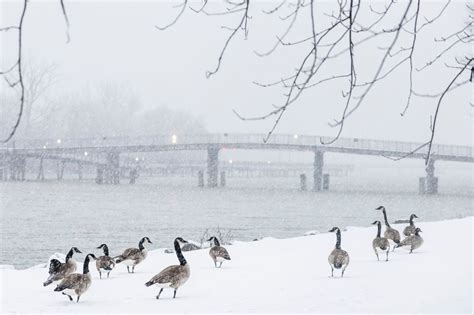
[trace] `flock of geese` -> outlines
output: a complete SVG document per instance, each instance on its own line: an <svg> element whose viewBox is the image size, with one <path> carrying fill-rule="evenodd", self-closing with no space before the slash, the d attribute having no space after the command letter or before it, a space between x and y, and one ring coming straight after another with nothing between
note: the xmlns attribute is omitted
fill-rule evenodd
<svg viewBox="0 0 474 315"><path fill-rule="evenodd" d="M378 260L380 260L379 255L379 250L386 253L386 260L387 262L392 242L393 246L392 252L398 247L409 246L410 248L410 254L416 249L420 247L423 243L423 239L419 233L422 232L420 228L416 227L413 220L417 218L416 214L411 214L409 220L409 225L404 228L403 233L405 237L402 241L399 231L391 227L388 221L385 207L381 206L375 209L382 211L386 228L383 237L381 235L381 221L375 221L371 224L377 225L377 233L372 242L372 246ZM336 236L337 238L335 248L330 254L328 258L328 261L331 267L331 277L334 277L334 269L342 269L341 276L342 278L350 260L349 253L341 248L341 233L339 227L334 227L328 232L336 232Z"/></svg>
<svg viewBox="0 0 474 315"><path fill-rule="evenodd" d="M96 249L103 249L103 255L98 257L91 253L87 255L84 261L82 273L76 273L76 263L73 257L74 253L83 253L77 248L73 246L67 254L64 263L56 259L51 259L49 267L49 276L43 285L47 286L54 282L60 282L54 290L67 296L71 302L76 295L76 301L79 302L81 295L87 291L91 284L91 277L89 269L90 260L94 259L101 280L102 273L106 273L108 278L110 273L118 263L126 264L128 273L134 273L135 266L146 259L147 253L144 243L152 243L148 237L144 237L139 241L138 248L127 248L121 255L114 257L109 256L109 250L107 244L102 244ZM410 246L410 254L423 244L423 238L418 234L422 231L414 225L413 219L418 217L414 214L410 215L409 224L403 231L405 238L401 240L400 233L389 225L385 208L381 206L375 210L382 210L386 227L383 238L381 234L381 221L375 221L371 224L377 225L377 234L372 243L373 249L379 261L379 250L386 253L386 262L393 242L393 249L404 246ZM179 265L171 265L164 269L144 284L149 287L154 285L161 289L155 299L159 299L164 289L174 289L173 298L175 298L177 291L190 277L190 268L182 253L181 246L189 242L178 236L174 241L175 252L179 261ZM350 261L349 253L341 248L341 231L337 226L328 231L336 233L336 244L328 259L331 269L331 277L334 277L334 269L341 269L341 278ZM209 249L209 254L213 261L216 268L220 268L223 262L231 259L226 249L220 245L219 240L214 236L207 240L214 245Z"/></svg>

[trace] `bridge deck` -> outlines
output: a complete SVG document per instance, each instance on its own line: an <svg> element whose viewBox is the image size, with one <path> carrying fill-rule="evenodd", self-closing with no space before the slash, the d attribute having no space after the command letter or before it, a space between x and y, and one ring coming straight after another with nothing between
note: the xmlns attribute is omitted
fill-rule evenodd
<svg viewBox="0 0 474 315"><path fill-rule="evenodd" d="M317 136L273 135L267 144L263 142L264 135L260 134L207 134L203 135L146 136L142 137L108 137L88 139L24 140L16 140L0 147L1 152L14 150L20 153L38 154L42 152L47 154L58 153L97 153L114 151L123 153L130 152L150 152L171 151L206 150L211 147L222 149L273 150L322 151L366 155L379 155L391 157L401 157L406 155L420 147L421 143L350 138L341 138L331 145L321 145L321 140L329 140L331 139ZM432 148L432 157L438 160L469 162L474 162L473 148L468 146L444 145L434 144ZM418 151L407 156L407 158L424 158L427 151L426 145Z"/></svg>

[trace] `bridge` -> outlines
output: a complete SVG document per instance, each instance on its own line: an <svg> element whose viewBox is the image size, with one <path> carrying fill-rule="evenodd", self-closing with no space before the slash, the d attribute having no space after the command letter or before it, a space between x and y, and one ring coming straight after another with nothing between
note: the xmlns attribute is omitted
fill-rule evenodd
<svg viewBox="0 0 474 315"><path fill-rule="evenodd" d="M219 169L219 152L224 149L305 151L314 153L313 174L313 191L320 191L324 186L324 159L325 153L336 153L379 156L395 158L424 159L427 153L427 146L421 148L422 143L377 140L353 138L341 138L329 145L322 145L320 140L328 141L332 138L327 137L300 135L273 135L267 143L263 142L264 135L260 134L223 134L184 135L129 137L107 137L88 139L16 140L0 147L0 156L6 166L14 173L22 170L25 158L50 159L57 159L64 163L68 162L87 163L97 165L98 183L102 182L100 178L107 178L111 182L116 183L120 181L121 170L127 169L134 171L133 167L125 165L120 160L120 155L124 153L142 153L176 151L207 151L207 186L212 187L218 186ZM432 149L432 154L426 169L426 177L420 179L420 190L429 194L437 193L437 186L438 180L434 175L434 165L436 161L474 162L473 148L468 146L442 145L433 144Z"/></svg>

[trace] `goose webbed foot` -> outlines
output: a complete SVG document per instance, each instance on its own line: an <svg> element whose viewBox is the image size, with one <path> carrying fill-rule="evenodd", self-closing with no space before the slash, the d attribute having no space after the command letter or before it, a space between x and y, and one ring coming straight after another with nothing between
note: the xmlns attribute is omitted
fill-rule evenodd
<svg viewBox="0 0 474 315"><path fill-rule="evenodd" d="M80 296L77 296L77 300L76 303L78 303L80 298Z"/></svg>
<svg viewBox="0 0 474 315"><path fill-rule="evenodd" d="M335 277L334 276L333 274L334 270L331 266L331 277Z"/></svg>
<svg viewBox="0 0 474 315"><path fill-rule="evenodd" d="M163 290L163 288L161 288L157 296L156 295L156 299L159 299L161 294Z"/></svg>
<svg viewBox="0 0 474 315"><path fill-rule="evenodd" d="M73 298L69 295L64 292L62 292L62 294L68 296L69 300L72 301L73 301Z"/></svg>
<svg viewBox="0 0 474 315"><path fill-rule="evenodd" d="M107 273L107 278L109 278L110 272Z"/></svg>
<svg viewBox="0 0 474 315"><path fill-rule="evenodd" d="M177 289L174 289L173 299L175 299L176 295Z"/></svg>
<svg viewBox="0 0 474 315"><path fill-rule="evenodd" d="M344 275L345 269L346 268L342 269L341 279Z"/></svg>

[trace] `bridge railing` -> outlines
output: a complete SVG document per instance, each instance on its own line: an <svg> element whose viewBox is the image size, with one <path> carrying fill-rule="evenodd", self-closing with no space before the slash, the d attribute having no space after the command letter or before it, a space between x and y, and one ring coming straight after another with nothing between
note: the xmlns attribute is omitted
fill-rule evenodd
<svg viewBox="0 0 474 315"><path fill-rule="evenodd" d="M174 135L161 135L129 137L112 137L69 139L25 140L16 140L0 146L1 149L28 149L32 150L47 149L72 149L83 150L98 148L141 146L148 146L195 144L258 144L264 146L263 140L265 135L261 134L233 134L221 133L219 134L183 135L178 134ZM322 145L321 140L327 142L333 138L326 137L299 135L286 135L276 134L269 138L268 144L288 145L299 146L326 147L344 149L370 150L375 151L407 153L411 152L420 147L421 143L352 138L340 138L334 143L327 145ZM433 154L473 158L472 147L451 145L442 145L434 144L432 148ZM418 151L418 154L427 152L427 145Z"/></svg>

